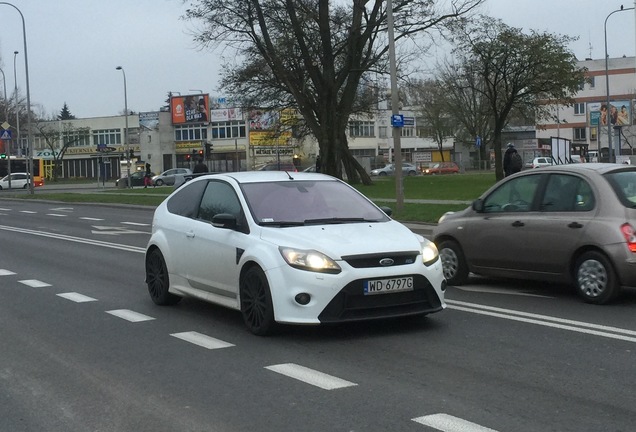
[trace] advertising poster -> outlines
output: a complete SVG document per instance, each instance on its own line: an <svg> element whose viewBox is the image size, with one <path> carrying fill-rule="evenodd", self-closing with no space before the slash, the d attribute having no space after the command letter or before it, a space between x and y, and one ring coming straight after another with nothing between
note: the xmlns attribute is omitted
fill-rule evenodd
<svg viewBox="0 0 636 432"><path fill-rule="evenodd" d="M207 123L209 120L209 95L205 94L200 94L196 95L192 95L172 97L171 101L172 124L197 123Z"/></svg>
<svg viewBox="0 0 636 432"><path fill-rule="evenodd" d="M632 108L631 101L627 100L614 100L610 102L609 110L607 106L607 102L596 102L588 103L587 107L588 111L588 120L590 126L608 126L608 118L611 125L618 126L632 125Z"/></svg>

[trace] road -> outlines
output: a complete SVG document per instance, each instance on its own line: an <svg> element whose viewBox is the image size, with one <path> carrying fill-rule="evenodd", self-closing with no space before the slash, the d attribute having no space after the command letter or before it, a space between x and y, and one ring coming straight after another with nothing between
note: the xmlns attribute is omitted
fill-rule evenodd
<svg viewBox="0 0 636 432"><path fill-rule="evenodd" d="M143 250L149 236L152 213L146 209L0 200L0 431L467 431L632 431L636 420L636 394L631 388L636 378L636 293L629 292L616 303L605 307L582 304L569 287L477 279L461 289L448 288L448 310L422 319L397 320L328 327L287 327L274 337L262 338L247 333L237 312L188 299L173 307L157 307L149 299L143 281Z"/></svg>

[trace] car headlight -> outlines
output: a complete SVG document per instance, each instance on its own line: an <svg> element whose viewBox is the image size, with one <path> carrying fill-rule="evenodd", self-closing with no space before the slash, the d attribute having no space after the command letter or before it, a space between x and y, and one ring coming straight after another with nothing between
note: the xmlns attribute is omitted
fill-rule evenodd
<svg viewBox="0 0 636 432"><path fill-rule="evenodd" d="M446 217L455 213L455 212L450 211L452 212L447 212L445 213L439 218L438 223L439 224L443 222L446 218Z"/></svg>
<svg viewBox="0 0 636 432"><path fill-rule="evenodd" d="M279 250L285 261L292 267L302 270L335 274L340 273L341 269L337 263L326 255L314 250L302 250L286 247L279 247Z"/></svg>
<svg viewBox="0 0 636 432"><path fill-rule="evenodd" d="M422 247L422 255L423 263L427 266L431 265L438 259L439 255L438 249L434 243L427 240L421 243Z"/></svg>

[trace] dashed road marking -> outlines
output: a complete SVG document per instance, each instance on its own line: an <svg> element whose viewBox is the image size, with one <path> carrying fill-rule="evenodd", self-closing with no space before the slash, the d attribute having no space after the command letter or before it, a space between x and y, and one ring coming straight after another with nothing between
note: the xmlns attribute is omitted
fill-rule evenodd
<svg viewBox="0 0 636 432"><path fill-rule="evenodd" d="M79 303L97 301L97 299L78 293L74 292L69 292L67 293L61 293L57 294L57 296Z"/></svg>
<svg viewBox="0 0 636 432"><path fill-rule="evenodd" d="M58 214L50 213L45 215L48 215L46 216L62 217L66 217L69 215L63 214Z"/></svg>
<svg viewBox="0 0 636 432"><path fill-rule="evenodd" d="M31 287L35 288L51 286L50 284L38 280L32 279L30 280L24 280L18 281L18 282Z"/></svg>
<svg viewBox="0 0 636 432"><path fill-rule="evenodd" d="M357 386L357 384L299 365L291 363L267 366L265 368L278 373L298 380L321 388L327 390L331 390L353 386Z"/></svg>
<svg viewBox="0 0 636 432"><path fill-rule="evenodd" d="M85 217L81 217L79 219L83 220L98 221L102 221L106 219L101 218Z"/></svg>
<svg viewBox="0 0 636 432"><path fill-rule="evenodd" d="M231 347L235 345L194 331L175 333L171 334L171 336L175 337L208 349L215 349Z"/></svg>
<svg viewBox="0 0 636 432"><path fill-rule="evenodd" d="M154 320L155 318L139 313L130 310L123 309L107 311L105 312L131 322L140 322L145 321Z"/></svg>
<svg viewBox="0 0 636 432"><path fill-rule="evenodd" d="M0 276L14 275L17 274L9 270L4 269L0 269Z"/></svg>
<svg viewBox="0 0 636 432"><path fill-rule="evenodd" d="M19 212L24 213L31 214L35 214L38 212L34 211L22 210Z"/></svg>
<svg viewBox="0 0 636 432"><path fill-rule="evenodd" d="M121 222L121 224L125 225L142 226L150 226L150 224L146 223L128 222Z"/></svg>
<svg viewBox="0 0 636 432"><path fill-rule="evenodd" d="M13 209L5 208L0 208L0 211L10 211Z"/></svg>
<svg viewBox="0 0 636 432"><path fill-rule="evenodd" d="M423 425L445 432L498 432L493 429L487 428L460 418L446 414L440 413L438 414L429 415L411 419L414 421Z"/></svg>

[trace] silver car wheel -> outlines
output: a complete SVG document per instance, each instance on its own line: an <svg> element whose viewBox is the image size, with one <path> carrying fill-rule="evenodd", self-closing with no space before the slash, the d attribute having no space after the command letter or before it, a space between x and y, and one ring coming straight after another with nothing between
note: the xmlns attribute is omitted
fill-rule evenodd
<svg viewBox="0 0 636 432"><path fill-rule="evenodd" d="M448 280L452 279L456 275L458 271L459 265L459 260L454 250L449 248L445 248L440 251L440 256L442 263L444 277Z"/></svg>
<svg viewBox="0 0 636 432"><path fill-rule="evenodd" d="M608 275L604 265L596 260L590 259L585 261L578 267L577 278L578 285L585 296L592 298L602 295L608 284Z"/></svg>

